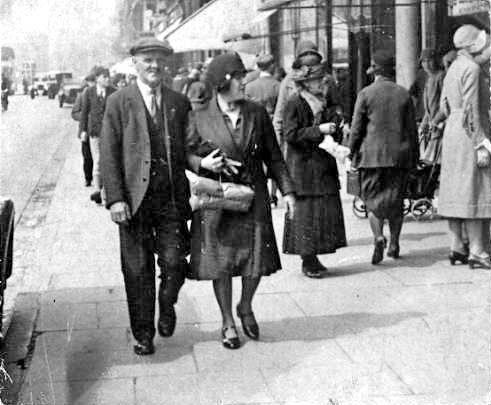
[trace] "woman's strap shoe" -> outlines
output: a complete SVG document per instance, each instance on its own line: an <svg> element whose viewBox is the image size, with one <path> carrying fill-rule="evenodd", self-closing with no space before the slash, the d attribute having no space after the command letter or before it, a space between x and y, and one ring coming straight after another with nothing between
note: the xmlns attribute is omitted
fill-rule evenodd
<svg viewBox="0 0 491 405"><path fill-rule="evenodd" d="M463 264L467 264L468 262L468 254L464 254L456 251L451 251L448 257L451 265L453 266L456 262L460 262Z"/></svg>
<svg viewBox="0 0 491 405"><path fill-rule="evenodd" d="M238 304L236 308L237 316L241 319L242 328L246 336L254 340L259 340L259 328L257 323L253 312L251 311L247 313L242 313L239 308Z"/></svg>
<svg viewBox="0 0 491 405"><path fill-rule="evenodd" d="M395 259L399 259L400 257L400 248L398 244L397 246L393 247L389 247L388 251L387 252L387 256L392 258Z"/></svg>
<svg viewBox="0 0 491 405"><path fill-rule="evenodd" d="M225 348L234 350L240 348L241 344L235 325L231 326L222 328L222 344ZM228 331L229 331L233 332L235 336L230 337L226 335Z"/></svg>
<svg viewBox="0 0 491 405"><path fill-rule="evenodd" d="M470 256L468 260L469 268L471 269L478 268L486 270L491 270L491 261L490 257L485 257L483 258L475 256Z"/></svg>

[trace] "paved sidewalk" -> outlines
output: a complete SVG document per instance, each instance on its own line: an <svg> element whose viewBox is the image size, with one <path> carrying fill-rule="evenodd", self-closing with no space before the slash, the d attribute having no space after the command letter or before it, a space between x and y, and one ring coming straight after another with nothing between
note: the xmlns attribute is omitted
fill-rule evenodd
<svg viewBox="0 0 491 405"><path fill-rule="evenodd" d="M452 267L445 259L447 248L446 224L442 221L408 222L405 226L400 261L386 260L377 268L370 265L371 239L367 221L354 218L349 203L344 206L350 247L320 258L332 270L329 277L321 280L307 279L300 274L298 257L282 256L284 270L262 281L254 302L254 309L261 328L261 341L255 343L242 335L243 347L235 352L223 349L219 341L220 317L210 282L186 281L177 306L178 324L175 336L167 339L155 337L156 354L141 358L132 354L132 344L119 259L117 228L110 220L106 210L91 203L88 198L90 190L82 186L78 144L74 141L56 188L44 228L32 280L34 300L24 295L24 308L37 308L31 356L18 404L90 405L95 404L141 405L274 404L404 405L415 404L488 404L491 373L490 340L490 273L461 266ZM274 216L277 235L281 242L283 210L275 209ZM11 348L14 354L27 348Z"/></svg>

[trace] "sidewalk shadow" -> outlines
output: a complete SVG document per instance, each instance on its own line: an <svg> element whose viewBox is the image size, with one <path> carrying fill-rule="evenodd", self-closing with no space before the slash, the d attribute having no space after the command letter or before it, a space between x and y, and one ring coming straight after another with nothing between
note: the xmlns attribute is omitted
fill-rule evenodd
<svg viewBox="0 0 491 405"><path fill-rule="evenodd" d="M424 233L426 232L416 233L405 233L403 232L400 239L402 245L404 241L420 241L427 238L441 236L445 236L448 234L445 232L430 232ZM364 237L362 238L357 238L348 240L348 247L354 246L358 246L373 245L373 237Z"/></svg>
<svg viewBox="0 0 491 405"><path fill-rule="evenodd" d="M167 339L155 338L156 350L155 355L139 357L133 354L132 347L133 342L128 327L121 321L117 327L93 328L85 324L73 325L73 329L68 335L66 330L43 330L41 326L36 331L37 339L33 340L35 361L29 367L28 390L35 386L36 380L44 383L48 375L56 381L63 382L64 393L54 393L46 382L47 395L60 397L68 403L79 403L90 392L97 389L97 380L118 378L129 379L139 375L170 375L175 372L184 373L196 373L193 355L195 345L206 342L214 342L217 351L223 350L220 344L220 330L218 325L210 330L205 330L196 323L179 324L174 337ZM381 329L393 326L412 318L420 318L427 314L420 312L403 312L385 313L349 312L342 314L293 318L279 320L260 322L262 343L270 343L292 341L320 341L346 335L356 335L368 329ZM73 308L83 311L94 303L94 297L100 297L100 288L67 289L71 296L77 297L77 301L68 301L63 303L67 313L61 313L50 304L40 307L46 320L54 315L69 318ZM116 301L119 309L126 308L126 301ZM185 308L186 312L196 310L191 306ZM61 290L57 290L58 295L68 296ZM243 342L247 345L248 339L244 338ZM125 312L117 310L122 316ZM65 336L71 336L68 340Z"/></svg>

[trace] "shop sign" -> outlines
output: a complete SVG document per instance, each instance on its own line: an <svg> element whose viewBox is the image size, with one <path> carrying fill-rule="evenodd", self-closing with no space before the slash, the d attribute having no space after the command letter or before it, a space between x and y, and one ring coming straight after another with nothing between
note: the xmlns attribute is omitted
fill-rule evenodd
<svg viewBox="0 0 491 405"><path fill-rule="evenodd" d="M482 12L488 12L490 9L490 4L489 0L453 0L450 4L450 15L455 16L467 15Z"/></svg>

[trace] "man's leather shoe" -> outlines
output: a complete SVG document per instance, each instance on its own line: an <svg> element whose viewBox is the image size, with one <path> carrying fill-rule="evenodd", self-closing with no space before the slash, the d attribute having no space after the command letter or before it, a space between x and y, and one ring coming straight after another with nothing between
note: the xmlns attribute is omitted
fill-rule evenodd
<svg viewBox="0 0 491 405"><path fill-rule="evenodd" d="M165 308L165 310L161 310L160 315L158 322L157 329L158 327L158 333L163 337L168 337L172 336L175 330L176 324L176 315L175 310L173 305L172 305Z"/></svg>
<svg viewBox="0 0 491 405"><path fill-rule="evenodd" d="M155 351L153 343L151 339L145 339L140 341L139 342L138 340L134 346L134 353L138 355L149 355L154 353Z"/></svg>
<svg viewBox="0 0 491 405"><path fill-rule="evenodd" d="M100 191L95 191L97 192L92 193L90 197L90 200L94 201L97 204L101 204L102 202L101 194Z"/></svg>

